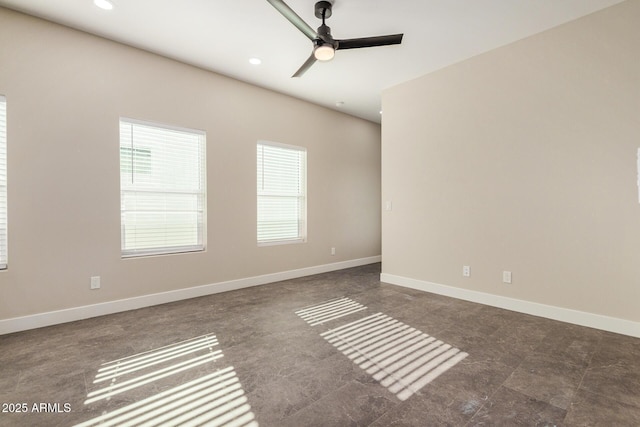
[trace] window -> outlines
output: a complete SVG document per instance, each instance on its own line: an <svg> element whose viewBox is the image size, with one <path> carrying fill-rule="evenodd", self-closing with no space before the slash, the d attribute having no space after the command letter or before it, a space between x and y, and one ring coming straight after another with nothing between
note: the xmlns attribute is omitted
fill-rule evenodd
<svg viewBox="0 0 640 427"><path fill-rule="evenodd" d="M205 250L205 207L206 201L205 180L205 132L166 126L127 119L120 119L121 226L122 257L162 254Z"/></svg>
<svg viewBox="0 0 640 427"><path fill-rule="evenodd" d="M267 142L258 142L257 147L257 240L259 245L302 242L306 240L306 149L292 146Z"/></svg>
<svg viewBox="0 0 640 427"><path fill-rule="evenodd" d="M7 208L7 133L6 104L6 98L0 95L0 269L6 269L8 261L8 237Z"/></svg>

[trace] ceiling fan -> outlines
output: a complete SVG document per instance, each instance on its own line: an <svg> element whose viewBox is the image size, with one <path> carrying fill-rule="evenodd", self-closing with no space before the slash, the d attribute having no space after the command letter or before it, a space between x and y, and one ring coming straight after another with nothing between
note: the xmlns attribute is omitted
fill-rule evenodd
<svg viewBox="0 0 640 427"><path fill-rule="evenodd" d="M276 9L289 21L313 42L313 51L311 55L292 77L300 77L317 61L327 61L333 58L336 50L360 48L381 46L399 44L402 42L403 34L347 39L334 39L331 34L331 29L325 23L325 19L328 19L332 14L332 3L328 1L318 1L315 5L315 16L322 19L322 25L318 28L317 32L303 20L282 0L266 0Z"/></svg>

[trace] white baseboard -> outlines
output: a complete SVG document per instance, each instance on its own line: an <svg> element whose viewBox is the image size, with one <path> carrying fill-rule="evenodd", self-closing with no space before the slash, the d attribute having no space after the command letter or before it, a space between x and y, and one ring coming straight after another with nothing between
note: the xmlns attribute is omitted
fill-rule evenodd
<svg viewBox="0 0 640 427"><path fill-rule="evenodd" d="M380 277L382 282L442 295L455 298L510 310L569 323L617 333L640 338L640 322L636 322L612 317L569 309L532 302L460 288L390 274L382 273Z"/></svg>
<svg viewBox="0 0 640 427"><path fill-rule="evenodd" d="M165 292L77 307L14 318L0 320L0 335L64 323L156 305L197 297L255 286L333 271L375 263L381 261L381 256L372 256L374 257L363 258L304 268L222 282Z"/></svg>

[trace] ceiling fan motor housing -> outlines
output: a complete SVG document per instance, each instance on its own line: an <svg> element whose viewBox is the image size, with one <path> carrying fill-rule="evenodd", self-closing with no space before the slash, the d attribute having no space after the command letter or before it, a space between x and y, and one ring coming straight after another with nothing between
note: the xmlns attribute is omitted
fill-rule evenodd
<svg viewBox="0 0 640 427"><path fill-rule="evenodd" d="M331 34L331 28L324 24L318 28L318 35L320 44L329 44L334 46L334 48L337 47L337 44L333 38Z"/></svg>

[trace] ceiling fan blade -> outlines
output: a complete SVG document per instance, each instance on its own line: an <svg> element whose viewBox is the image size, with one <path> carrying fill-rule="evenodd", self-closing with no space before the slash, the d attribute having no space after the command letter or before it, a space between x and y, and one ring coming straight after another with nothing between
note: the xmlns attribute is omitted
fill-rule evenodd
<svg viewBox="0 0 640 427"><path fill-rule="evenodd" d="M360 48L382 46L398 44L402 43L403 34L396 34L392 35L370 37L350 39L340 40L336 40L338 44L337 50Z"/></svg>
<svg viewBox="0 0 640 427"><path fill-rule="evenodd" d="M311 40L318 38L316 31L311 27L290 8L284 1L280 0L267 0L273 7L279 11L282 15Z"/></svg>
<svg viewBox="0 0 640 427"><path fill-rule="evenodd" d="M298 69L292 77L292 78L296 77L300 77L315 63L316 59L314 53L312 52L311 56L307 59L303 65Z"/></svg>

